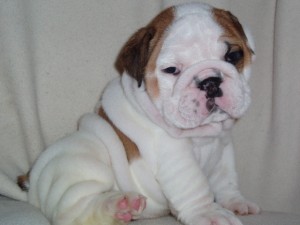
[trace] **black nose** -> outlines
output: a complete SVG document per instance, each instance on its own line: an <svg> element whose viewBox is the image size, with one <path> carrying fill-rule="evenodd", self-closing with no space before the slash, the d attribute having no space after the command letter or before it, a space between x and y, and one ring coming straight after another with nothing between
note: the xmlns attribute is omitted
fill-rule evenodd
<svg viewBox="0 0 300 225"><path fill-rule="evenodd" d="M222 79L219 77L209 77L199 83L198 83L197 87L201 90L206 92L206 97L209 98L221 97L223 94L222 90L220 88L220 84L222 83Z"/></svg>

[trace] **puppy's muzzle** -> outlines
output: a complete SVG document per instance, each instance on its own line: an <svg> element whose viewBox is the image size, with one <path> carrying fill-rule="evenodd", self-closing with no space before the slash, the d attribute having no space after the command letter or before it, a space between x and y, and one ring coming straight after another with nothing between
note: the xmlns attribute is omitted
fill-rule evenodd
<svg viewBox="0 0 300 225"><path fill-rule="evenodd" d="M199 89L200 91L205 93L206 101L206 107L209 112L213 112L217 107L216 100L224 96L224 83L229 80L236 80L238 76L237 70L230 64L226 62L218 60L206 60L193 65L186 69L182 75L177 82L174 89L174 95L179 94L184 90L195 87Z"/></svg>

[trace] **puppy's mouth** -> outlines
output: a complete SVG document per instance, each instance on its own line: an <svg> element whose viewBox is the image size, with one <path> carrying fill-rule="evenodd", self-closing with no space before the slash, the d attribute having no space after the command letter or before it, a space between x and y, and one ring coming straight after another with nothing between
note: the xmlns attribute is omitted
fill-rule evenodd
<svg viewBox="0 0 300 225"><path fill-rule="evenodd" d="M206 107L210 113L212 113L217 110L218 106L215 102L215 99L213 98L209 98L208 100L207 98Z"/></svg>

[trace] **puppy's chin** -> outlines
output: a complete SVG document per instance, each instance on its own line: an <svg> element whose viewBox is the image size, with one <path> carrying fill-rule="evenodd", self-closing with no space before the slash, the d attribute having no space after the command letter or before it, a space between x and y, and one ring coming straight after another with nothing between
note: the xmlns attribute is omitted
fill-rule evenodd
<svg viewBox="0 0 300 225"><path fill-rule="evenodd" d="M163 104L162 115L167 123L171 126L174 126L178 128L184 129L188 129L197 127L202 125L203 121L210 115L210 113L206 106L206 99L205 94L200 92L196 90L189 90L179 95L172 96L164 101Z"/></svg>
<svg viewBox="0 0 300 225"><path fill-rule="evenodd" d="M205 119L201 125L206 125L212 123L224 122L225 121L229 119L232 119L232 117L227 113L216 106L216 108L213 113L212 113Z"/></svg>
<svg viewBox="0 0 300 225"><path fill-rule="evenodd" d="M214 123L221 123L229 119L233 118L227 113L216 106L215 107L215 108L210 111L210 112L206 111L207 113L201 116L197 117L194 113L190 114L186 113L180 113L180 111L173 110L172 112L165 112L164 114L164 118L166 122L169 126L174 127L181 129L192 129L206 125L208 125ZM172 110L171 106L168 110Z"/></svg>

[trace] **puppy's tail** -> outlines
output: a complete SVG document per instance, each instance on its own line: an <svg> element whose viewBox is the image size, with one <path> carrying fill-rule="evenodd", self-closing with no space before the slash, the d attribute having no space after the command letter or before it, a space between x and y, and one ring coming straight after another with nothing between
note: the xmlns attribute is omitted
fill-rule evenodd
<svg viewBox="0 0 300 225"><path fill-rule="evenodd" d="M28 192L30 185L29 179L30 177L30 170L27 174L21 175L17 177L17 183L19 187L20 187L22 191L24 191Z"/></svg>

